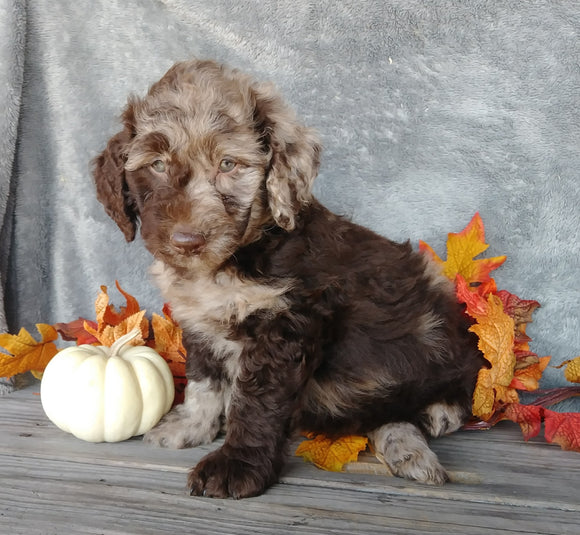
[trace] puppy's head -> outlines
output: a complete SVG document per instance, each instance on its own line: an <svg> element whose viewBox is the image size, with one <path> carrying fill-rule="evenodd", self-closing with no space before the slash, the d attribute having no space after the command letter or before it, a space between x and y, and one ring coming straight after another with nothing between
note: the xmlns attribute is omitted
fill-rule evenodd
<svg viewBox="0 0 580 535"><path fill-rule="evenodd" d="M316 134L298 122L272 85L257 83L245 75L212 62L195 60L174 65L161 80L152 86L144 98L131 97L123 114L124 129L110 140L105 150L95 159L93 171L98 198L129 241L134 239L139 220L146 247L157 257L170 264L193 268L192 263L219 264L233 254L236 249L258 238L263 228L275 224L289 232L294 229L299 211L311 199L311 187L318 170L320 146Z"/></svg>

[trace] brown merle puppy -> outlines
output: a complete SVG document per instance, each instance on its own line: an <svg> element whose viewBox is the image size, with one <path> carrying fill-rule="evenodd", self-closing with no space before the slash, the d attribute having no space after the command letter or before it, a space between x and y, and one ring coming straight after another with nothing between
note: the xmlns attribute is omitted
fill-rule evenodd
<svg viewBox="0 0 580 535"><path fill-rule="evenodd" d="M188 354L186 399L145 436L146 442L179 449L213 441L225 420L226 432L224 445L204 458L188 475L191 494L240 498L259 494L276 481L283 464L287 441L296 428L330 434L368 434L395 474L430 484L442 484L448 476L425 440L459 429L470 413L472 390L482 359L472 335L468 333L451 285L431 262L406 244L397 244L329 212L310 193L319 164L320 146L315 132L301 125L271 85L258 83L239 72L208 61L193 61L176 64L143 98L131 97L123 115L124 127L95 161L94 172L98 197L129 241L134 239L138 222L145 243L155 260L151 271L184 331L184 341Z"/></svg>

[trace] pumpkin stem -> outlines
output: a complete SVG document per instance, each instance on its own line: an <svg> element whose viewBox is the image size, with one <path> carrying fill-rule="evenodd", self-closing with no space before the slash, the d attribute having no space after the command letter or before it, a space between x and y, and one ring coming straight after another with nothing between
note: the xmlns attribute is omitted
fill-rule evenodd
<svg viewBox="0 0 580 535"><path fill-rule="evenodd" d="M118 356L119 352L124 346L129 344L132 340L141 335L141 331L137 326L128 333L118 339L112 344L110 349L111 351L111 356Z"/></svg>

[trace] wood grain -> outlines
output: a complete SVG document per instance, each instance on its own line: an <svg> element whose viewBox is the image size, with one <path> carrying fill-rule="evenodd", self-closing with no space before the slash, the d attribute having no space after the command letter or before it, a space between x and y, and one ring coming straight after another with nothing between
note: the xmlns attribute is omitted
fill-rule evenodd
<svg viewBox="0 0 580 535"><path fill-rule="evenodd" d="M186 471L218 444L181 451L165 450L147 446L139 438L115 444L92 444L80 441L54 427L43 414L36 386L0 398L0 533L8 535L128 534L153 535L184 533L225 535L258 534L407 534L430 533L461 534L580 534L580 455L535 440L525 444L517 426L506 423L486 432L462 432L435 441L431 444L452 476L452 482L440 488L417 484L386 475L385 467L368 454L343 473L323 472L295 457L290 457L280 482L261 497L238 501L188 497L185 489Z"/></svg>

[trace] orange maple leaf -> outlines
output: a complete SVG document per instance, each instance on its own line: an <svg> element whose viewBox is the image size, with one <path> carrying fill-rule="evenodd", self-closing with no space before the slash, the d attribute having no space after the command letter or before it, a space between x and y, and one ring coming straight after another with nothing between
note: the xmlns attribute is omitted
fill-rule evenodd
<svg viewBox="0 0 580 535"><path fill-rule="evenodd" d="M457 274L455 282L456 288L456 293L458 300L466 305L466 313L473 318L486 315L489 310L489 305L485 295L479 292L474 291L468 284L464 277L460 274Z"/></svg>
<svg viewBox="0 0 580 535"><path fill-rule="evenodd" d="M511 387L519 390L532 391L537 390L539 386L539 381L542 377L544 371L552 358L548 356L534 359L533 356L527 361L525 366L518 367L519 359L515 366L514 375L509 387Z"/></svg>
<svg viewBox="0 0 580 535"><path fill-rule="evenodd" d="M38 331L41 335L41 341L39 342L34 339L26 329L22 328L16 336L8 333L0 334L0 347L4 348L11 355L0 354L0 377L10 377L17 374L29 371L42 372L48 363L58 351L57 346L53 343L58 337L58 332L50 325L40 323L36 325ZM34 374L38 377L37 373Z"/></svg>
<svg viewBox="0 0 580 535"><path fill-rule="evenodd" d="M182 342L182 330L175 322L168 313L168 309L164 307L165 318L154 313L151 322L154 338L148 344L156 350L167 362L174 378L175 388L175 396L174 405L182 402L184 398L184 391L187 383L186 374L186 351Z"/></svg>
<svg viewBox="0 0 580 535"><path fill-rule="evenodd" d="M144 345L148 336L149 328L149 323L145 315L146 310L142 310L124 319L118 325L104 325L100 326L101 330L92 328L87 322L84 327L87 332L92 335L104 346L111 346L117 340L130 332L135 328L139 328L141 334L128 342L128 345Z"/></svg>
<svg viewBox="0 0 580 535"><path fill-rule="evenodd" d="M306 460L311 462L317 467L325 470L338 472L342 471L345 464L349 462L353 462L357 460L360 452L366 449L368 442L368 438L360 436L346 436L336 439L332 439L320 434L316 435L310 433L306 435L310 440L303 441L298 447L295 454L302 457Z"/></svg>
<svg viewBox="0 0 580 535"><path fill-rule="evenodd" d="M101 344L105 346L110 346L118 339L132 331L137 326L140 330L142 335L130 341L130 345L143 345L149 334L149 322L145 316L145 310L140 310L139 305L136 299L122 289L117 281L116 285L121 294L125 297L127 304L118 311L110 304L106 286L101 286L101 292L98 296L95 302L95 307L97 323L96 329L91 323L85 321L83 326L85 331L96 339Z"/></svg>
<svg viewBox="0 0 580 535"><path fill-rule="evenodd" d="M472 411L474 415L488 422L500 403L512 403L520 401L513 384L513 375L516 364L516 357L513 350L514 330L514 322L503 310L503 305L497 296L491 293L486 296L470 288L462 275L458 274L456 280L456 293L459 301L466 303L466 313L477 322L469 329L478 335L479 339L478 346L491 365L490 369L480 369L473 397Z"/></svg>
<svg viewBox="0 0 580 535"><path fill-rule="evenodd" d="M99 296L95 304L97 315L97 322L112 326L120 324L121 322L139 312L140 308L138 301L134 297L123 290L118 281L114 281L118 291L126 298L126 305L121 307L117 312L116 308L112 305L109 305L106 285L101 287L102 292Z"/></svg>
<svg viewBox="0 0 580 535"><path fill-rule="evenodd" d="M494 387L509 387L513 378L516 359L513 349L514 337L514 321L504 312L501 300L495 294L490 294L487 299L488 309L485 314L475 316L476 323L470 327L470 330L478 335L479 339L478 347L490 364L491 368L482 368L479 373L477 382L473 397L473 414L481 419L486 420L492 416L497 395L499 393L499 400L502 400L503 389Z"/></svg>
<svg viewBox="0 0 580 535"><path fill-rule="evenodd" d="M454 281L459 273L469 285L490 283L490 272L500 266L506 260L506 256L502 256L485 259L475 259L475 257L487 250L489 245L485 243L485 230L481 216L477 212L464 230L459 233L449 233L447 243L447 258L444 262L427 243L419 241L419 249L429 254L435 262L441 265L444 273L450 280Z"/></svg>
<svg viewBox="0 0 580 535"><path fill-rule="evenodd" d="M184 363L186 351L182 342L182 330L173 320L153 313L151 322L154 335L154 347L156 351L165 356L167 360L175 361Z"/></svg>

